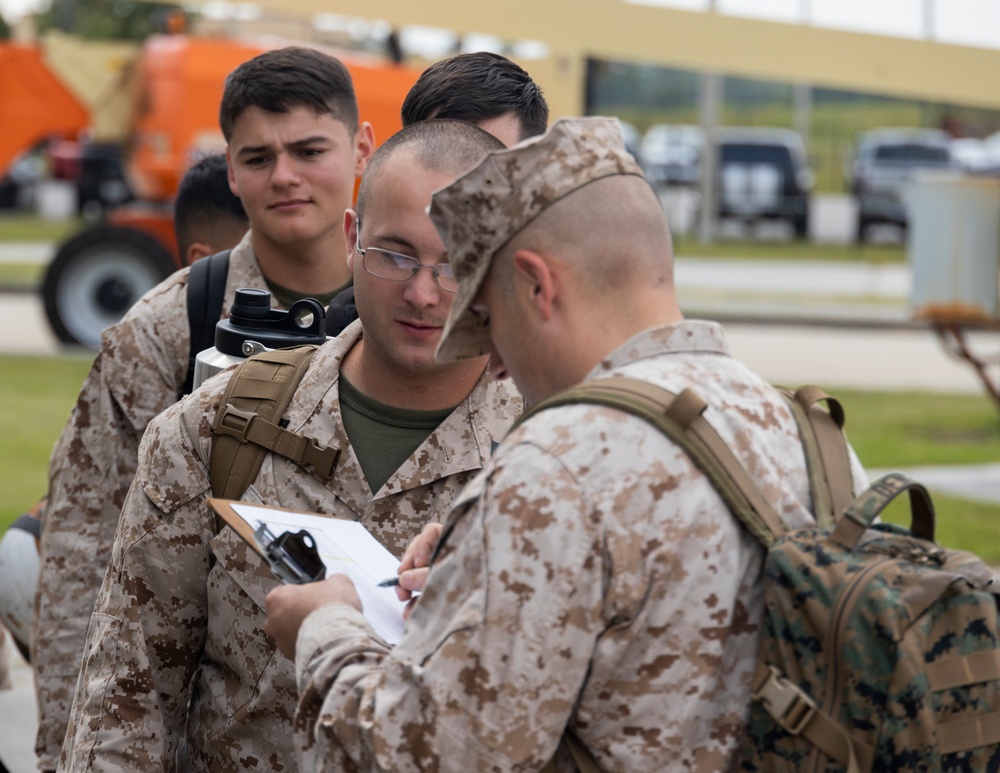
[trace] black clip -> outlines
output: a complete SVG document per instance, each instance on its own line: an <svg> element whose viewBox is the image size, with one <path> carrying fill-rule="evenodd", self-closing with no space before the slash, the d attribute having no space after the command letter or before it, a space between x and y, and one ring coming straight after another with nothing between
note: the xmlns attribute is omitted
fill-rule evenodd
<svg viewBox="0 0 1000 773"><path fill-rule="evenodd" d="M325 579L326 568L318 552L315 540L307 530L301 530L296 533L286 531L277 537L272 534L266 524L261 524L254 534L255 540L263 553L273 572L282 582L292 584L302 584Z"/></svg>

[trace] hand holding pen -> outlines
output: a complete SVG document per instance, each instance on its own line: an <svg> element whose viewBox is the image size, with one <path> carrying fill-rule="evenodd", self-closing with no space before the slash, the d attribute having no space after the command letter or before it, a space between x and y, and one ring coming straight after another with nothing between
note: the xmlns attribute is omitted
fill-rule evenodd
<svg viewBox="0 0 1000 773"><path fill-rule="evenodd" d="M404 619L408 619L418 598L414 593L419 593L424 589L429 571L428 564L442 532L443 526L437 522L426 525L419 535L413 539L406 549L399 565L397 576L379 582L379 587L395 587L398 599L409 602L403 612Z"/></svg>

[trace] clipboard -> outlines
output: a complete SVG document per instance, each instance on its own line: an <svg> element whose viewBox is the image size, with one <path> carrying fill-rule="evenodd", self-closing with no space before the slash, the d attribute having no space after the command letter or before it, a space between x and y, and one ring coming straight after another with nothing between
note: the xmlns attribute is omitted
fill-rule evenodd
<svg viewBox="0 0 1000 773"><path fill-rule="evenodd" d="M364 615L376 633L388 644L394 645L402 635L405 625L402 615L405 603L398 600L395 588L378 587L383 578L396 575L400 559L390 553L359 521L227 499L207 498L209 505L251 548L267 562L281 581L294 583L309 582L297 571L282 575L285 562L268 556L268 547L289 533L295 535L304 531L313 539L326 574L342 573L350 577L361 599ZM266 526L269 537L261 540L261 526Z"/></svg>

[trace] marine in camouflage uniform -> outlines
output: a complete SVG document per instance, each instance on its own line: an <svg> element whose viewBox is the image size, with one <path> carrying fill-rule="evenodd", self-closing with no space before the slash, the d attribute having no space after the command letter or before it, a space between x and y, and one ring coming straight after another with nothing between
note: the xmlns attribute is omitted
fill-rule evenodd
<svg viewBox="0 0 1000 773"><path fill-rule="evenodd" d="M153 420L141 443L139 468L123 508L108 570L95 609L61 766L69 770L98 770L286 771L296 769L291 725L296 703L294 668L263 632L265 594L278 584L267 565L228 526L223 528L207 506L212 423L229 378L222 373ZM289 430L339 452L332 478L325 482L286 458L269 454L243 500L357 520L397 556L429 521L442 518L464 486L482 467L524 404L513 385L491 378L485 358L445 367L434 362L434 352L450 307L444 248L426 213L432 191L477 162L500 142L469 124L451 121L418 123L387 141L372 159L359 192L358 213L347 211L347 244L360 245L351 258L361 319L316 352L283 418ZM349 442L340 400L346 378L369 399L410 408L437 395L447 395L447 415L374 492L355 449L364 443ZM395 281L370 272L369 257L406 243L423 264Z"/></svg>
<svg viewBox="0 0 1000 773"><path fill-rule="evenodd" d="M328 579L329 601L304 618L295 647L300 703L296 723L302 770L485 771L538 770L552 759L559 770L575 769L567 744L559 746L566 727L604 771L725 770L744 730L760 619L762 551L683 451L642 418L593 404L542 410L517 427L456 503L444 526L423 595L395 649L378 640L344 589L344 578ZM513 268L514 279L486 278L493 257L519 229L556 202L576 207L575 193L593 181L640 174L611 119L558 121L546 137L489 156L481 166L435 196L431 216L441 232L461 285L437 356L446 360L492 351L491 370L501 374L508 366L529 402L575 383L566 359L544 348L558 340L532 314L546 276ZM605 352L590 344L592 366L575 376L576 381L630 376L674 390L693 388L710 406L704 417L735 452L761 490L789 526L806 526L812 519L805 461L793 416L778 393L731 357L718 324L684 320L668 307L655 313L666 321L636 331ZM636 201L654 211L654 195L636 182L591 189L588 207L619 192L625 248L608 260L638 258L627 235L638 222L623 211ZM572 297L574 242L547 265L564 260L557 284L573 304L586 295ZM547 309L559 332L575 329L552 303ZM618 322L597 322L578 332L583 341ZM278 599L295 597L298 587L271 594L275 626ZM660 248L669 267L669 235L661 222ZM613 283L597 283L590 292L620 293ZM855 482L860 487L865 475L853 458ZM519 265L535 268L545 262L536 255ZM528 236L506 252L518 249L533 249ZM581 307L597 319L608 309Z"/></svg>
<svg viewBox="0 0 1000 773"><path fill-rule="evenodd" d="M150 420L177 400L188 370L190 334L187 312L187 269L177 272L144 295L120 322L103 332L102 346L83 385L76 404L51 457L49 495L41 542L42 568L39 581L38 608L33 654L40 719L36 749L42 770L55 770L65 731L93 606L106 569L119 514L136 469L139 441ZM227 316L237 288L267 289L248 236L231 252L222 315Z"/></svg>
<svg viewBox="0 0 1000 773"><path fill-rule="evenodd" d="M287 304L306 294L332 297L350 281L339 224L374 144L371 126L358 120L357 103L349 72L337 59L315 50L295 46L270 50L241 64L227 78L220 106L220 127L227 143L225 185L242 203L251 228L250 236L232 253L222 313L229 309L236 288L272 289L272 302L281 297ZM189 362L185 272L171 277L132 310L123 324L110 331L67 430L54 451L53 493L59 498L47 549L42 603L57 605L41 622L37 650L48 649L40 674L41 703L54 708L52 722L45 718L39 744L45 766L56 759L83 649L83 632L107 564L118 515L135 468L138 443L148 421L177 399ZM280 122L285 134L275 140L275 124Z"/></svg>

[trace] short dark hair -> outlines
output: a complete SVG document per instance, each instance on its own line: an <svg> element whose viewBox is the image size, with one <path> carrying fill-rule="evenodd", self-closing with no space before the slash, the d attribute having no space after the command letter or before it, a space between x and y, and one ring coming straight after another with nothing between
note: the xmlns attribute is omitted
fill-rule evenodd
<svg viewBox="0 0 1000 773"><path fill-rule="evenodd" d="M457 55L434 63L423 72L405 98L401 112L402 122L405 127L431 118L452 119L475 123L513 113L521 125L521 139L543 134L547 128L549 109L541 90L524 69L504 56L489 52L476 52Z"/></svg>
<svg viewBox="0 0 1000 773"><path fill-rule="evenodd" d="M231 190L229 185L226 159L223 154L213 154L204 157L189 168L179 184L174 206L174 228L181 256L186 255L187 247L195 241L207 240L207 235L227 229L248 228L249 221L240 199Z"/></svg>
<svg viewBox="0 0 1000 773"><path fill-rule="evenodd" d="M457 176L475 167L488 153L506 148L501 141L492 135L471 123L458 120L433 119L419 122L406 127L389 138L378 147L369 161L362 178L357 197L356 210L360 219L383 164L397 151L404 148L412 153L425 168L432 171L454 171Z"/></svg>
<svg viewBox="0 0 1000 773"><path fill-rule="evenodd" d="M234 124L242 112L251 106L274 112L283 113L300 106L312 108L317 114L329 113L345 124L352 135L358 130L358 106L351 76L345 65L336 58L312 48L291 46L265 52L240 65L227 77L220 107L219 121L222 132L228 142L231 138Z"/></svg>

